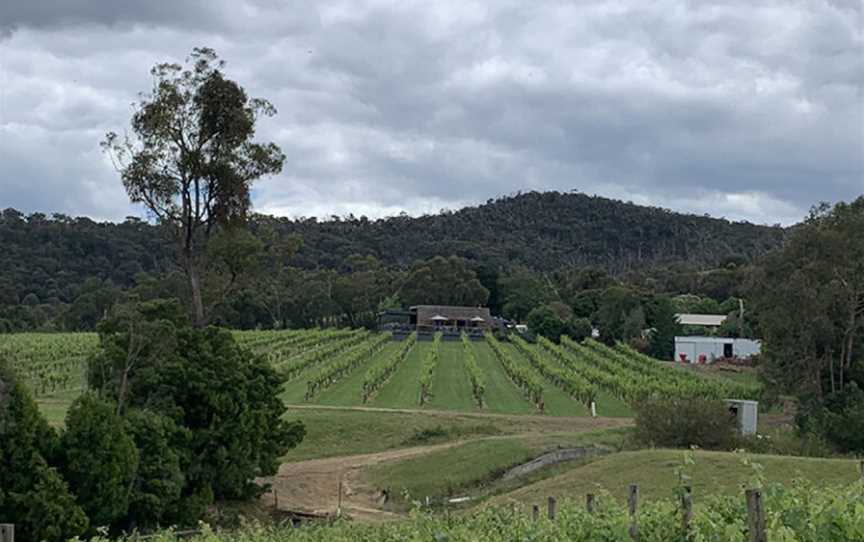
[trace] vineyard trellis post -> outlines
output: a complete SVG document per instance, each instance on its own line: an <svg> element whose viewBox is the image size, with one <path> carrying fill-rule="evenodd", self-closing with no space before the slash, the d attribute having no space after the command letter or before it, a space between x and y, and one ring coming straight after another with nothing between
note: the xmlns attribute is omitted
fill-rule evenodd
<svg viewBox="0 0 864 542"><path fill-rule="evenodd" d="M630 484L628 492L628 509L630 520L629 534L631 539L635 542L639 542L639 534L637 514L638 510L638 505L639 487L635 484Z"/></svg>
<svg viewBox="0 0 864 542"><path fill-rule="evenodd" d="M690 486L686 486L682 489L684 490L681 496L682 516L682 529L685 535L685 539L689 541L692 540L691 524L693 515L692 506L692 489Z"/></svg>
<svg viewBox="0 0 864 542"><path fill-rule="evenodd" d="M341 472L338 480L337 493L337 503L336 516L341 518L342 512L342 503L343 483L342 476Z"/></svg>
<svg viewBox="0 0 864 542"><path fill-rule="evenodd" d="M0 542L14 542L14 524L0 524Z"/></svg>
<svg viewBox="0 0 864 542"><path fill-rule="evenodd" d="M767 538L765 530L765 521L761 491L757 489L750 489L745 492L747 504L747 508L748 542L767 542Z"/></svg>
<svg viewBox="0 0 864 542"><path fill-rule="evenodd" d="M556 517L557 506L557 502L555 498L549 495L548 500L548 519L554 521Z"/></svg>

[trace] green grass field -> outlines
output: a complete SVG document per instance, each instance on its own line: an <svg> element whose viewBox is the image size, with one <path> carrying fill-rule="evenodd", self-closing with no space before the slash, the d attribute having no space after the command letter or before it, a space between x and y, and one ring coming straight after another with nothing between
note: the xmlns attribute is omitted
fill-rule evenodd
<svg viewBox="0 0 864 542"><path fill-rule="evenodd" d="M823 486L851 483L860 477L856 461L847 459L831 459L700 451L693 453L694 464L684 466L684 450L657 450L621 452L598 458L586 464L574 467L563 473L491 499L496 504L513 501L524 503L541 503L548 497L583 499L586 493L608 493L619 499L626 499L629 484L638 484L641 496L647 499L670 498L679 483L675 468L683 468L689 477L688 484L692 486L696 502L699 495L716 494L737 495L743 493L743 486L753 487L759 484L758 479L762 477L765 484L778 483L789 484L796 480L805 480L813 484Z"/></svg>
<svg viewBox="0 0 864 542"><path fill-rule="evenodd" d="M375 407L404 408L418 408L420 387L419 380L423 359L431 346L431 342L418 342L409 353L389 381L372 399L369 404Z"/></svg>
<svg viewBox="0 0 864 542"><path fill-rule="evenodd" d="M304 421L308 432L302 443L286 455L285 460L294 461L314 458L377 452L391 449L471 439L480 437L525 434L536 435L541 434L556 438L607 427L624 427L628 420L599 420L588 417L576 418L541 416L515 416L428 410L418 411L401 411L385 409L372 411L347 408L310 406L302 408L289 408L285 419Z"/></svg>
<svg viewBox="0 0 864 542"><path fill-rule="evenodd" d="M440 359L434 377L432 387L432 397L426 407L442 410L473 411L480 410L473 398L470 381L463 362L463 348L461 343L442 341L440 348Z"/></svg>
<svg viewBox="0 0 864 542"><path fill-rule="evenodd" d="M404 492L415 498L437 498L468 494L475 498L519 486L522 481L502 482L498 479L507 469L526 462L548 451L579 446L598 446L616 450L622 446L628 430L620 428L567 433L536 434L488 437L470 441L452 448L437 451L415 458L373 466L365 474L369 482L378 487L389 487L392 495L397 496L396 507L406 505L405 499L400 497ZM573 468L574 463L568 462L568 468ZM543 469L547 475L552 469Z"/></svg>

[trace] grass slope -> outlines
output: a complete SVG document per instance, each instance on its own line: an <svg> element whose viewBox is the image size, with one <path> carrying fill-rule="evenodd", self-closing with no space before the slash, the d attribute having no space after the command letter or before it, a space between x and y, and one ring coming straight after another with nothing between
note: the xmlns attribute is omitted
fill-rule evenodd
<svg viewBox="0 0 864 542"><path fill-rule="evenodd" d="M479 368L483 371L486 378L486 410L510 414L534 414L537 410L526 399L507 376L493 352L485 341L472 342Z"/></svg>
<svg viewBox="0 0 864 542"><path fill-rule="evenodd" d="M526 462L544 453L558 448L595 445L613 447L620 446L626 434L626 429L608 429L576 433L562 433L539 436L535 435L494 437L468 442L452 448L437 451L418 457L371 467L364 475L375 487L390 487L392 496L397 497L397 508L406 503L398 497L404 492L417 499L445 497L468 493L477 496L487 491L494 491L500 484L494 480L510 468Z"/></svg>
<svg viewBox="0 0 864 542"><path fill-rule="evenodd" d="M639 484L640 495L647 499L670 498L678 482L675 469L683 466L684 451L679 450L644 450L618 453L597 459L583 466L576 467L563 474L527 486L491 500L494 504L513 500L524 503L539 503L549 497L584 499L584 494L608 492L618 499L626 499L628 484ZM697 502L700 494L742 494L742 487L754 485L757 472L755 468L744 463L745 457L761 466L767 483L777 482L787 484L797 479L803 479L818 485L850 483L859 477L855 461L842 459L822 459L767 455L748 455L726 452L696 451L694 455L695 464L683 467L690 479Z"/></svg>
<svg viewBox="0 0 864 542"><path fill-rule="evenodd" d="M615 397L606 391L599 389L595 402L598 416L611 417L633 417L632 409L626 403ZM554 356L547 356L548 359L558 366L563 366ZM529 348L540 350L540 347L535 345L529 345Z"/></svg>
<svg viewBox="0 0 864 542"><path fill-rule="evenodd" d="M463 347L460 341L441 341L440 352L439 362L434 377L432 387L432 397L425 407L441 410L476 411L480 410L473 398L470 380L464 365L463 356Z"/></svg>
<svg viewBox="0 0 864 542"><path fill-rule="evenodd" d="M349 373L346 377L326 389L312 401L317 404L337 406L359 406L363 404L361 397L362 384L366 373L371 364L391 355L397 351L401 345L396 342L387 342L382 349L369 359Z"/></svg>
<svg viewBox="0 0 864 542"><path fill-rule="evenodd" d="M514 358L525 364L529 369L533 371L538 379L543 383L543 399L545 403L545 413L554 416L588 416L590 413L587 407L579 402L573 399L567 394L547 381L533 368L525 357L511 344L502 344L504 348L510 351Z"/></svg>
<svg viewBox="0 0 864 542"><path fill-rule="evenodd" d="M606 427L619 426L619 420L603 420L588 418L570 418L543 416L516 416L476 414L426 410L412 412L390 411L372 411L325 408L289 408L285 419L303 421L308 432L300 445L286 454L285 461L291 461L384 451L391 449L461 440L481 436L550 433L556 435L565 435L591 431ZM483 462L483 457L479 456L475 460Z"/></svg>
<svg viewBox="0 0 864 542"><path fill-rule="evenodd" d="M82 390L67 390L36 398L36 402L41 412L51 426L59 428L64 426L66 414L72 402L81 394Z"/></svg>
<svg viewBox="0 0 864 542"><path fill-rule="evenodd" d="M420 388L419 379L423 359L432 346L431 342L422 342L418 341L411 350L406 358L400 365L390 379L375 396L369 404L376 407L397 408L418 408Z"/></svg>

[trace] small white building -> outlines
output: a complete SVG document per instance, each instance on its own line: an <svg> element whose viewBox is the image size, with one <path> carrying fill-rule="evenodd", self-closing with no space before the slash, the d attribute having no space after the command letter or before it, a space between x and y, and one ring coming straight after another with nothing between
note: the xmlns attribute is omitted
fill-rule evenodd
<svg viewBox="0 0 864 542"><path fill-rule="evenodd" d="M675 354L674 361L686 363L709 363L721 358L733 358L746 359L761 352L761 341L751 339L696 336L675 337Z"/></svg>
<svg viewBox="0 0 864 542"><path fill-rule="evenodd" d="M756 434L758 425L758 402L750 400L740 400L730 399L726 401L730 411L736 418L738 428L741 434L746 435Z"/></svg>

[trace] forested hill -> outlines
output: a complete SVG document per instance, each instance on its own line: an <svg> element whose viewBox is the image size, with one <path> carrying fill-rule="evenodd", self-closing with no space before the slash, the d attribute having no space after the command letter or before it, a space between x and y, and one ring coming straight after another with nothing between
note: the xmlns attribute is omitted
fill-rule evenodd
<svg viewBox="0 0 864 542"><path fill-rule="evenodd" d="M568 266L600 266L615 274L639 266L682 261L701 266L714 266L728 259L749 260L779 245L784 235L783 228L732 222L703 216L674 213L665 209L641 206L610 199L576 193L531 192L489 201L484 205L415 218L402 216L373 221L361 217L327 221L279 219L282 231L301 234L304 244L297 256L297 265L308 268L319 266L336 267L350 254L372 254L388 264L402 266L438 255L452 255L504 266L520 264L536 270L546 271Z"/></svg>
<svg viewBox="0 0 864 542"><path fill-rule="evenodd" d="M680 261L707 267L732 259L748 260L780 245L784 229L682 214L589 195L531 192L456 211L420 217L399 216L375 221L354 217L325 221L255 216L253 231L268 223L283 234L298 233L304 242L292 265L308 269L342 269L346 257L353 254L374 255L386 265L402 267L438 255L456 255L490 266L508 267L517 264L544 271L563 267L591 265L605 267L613 274L648 265ZM155 227L134 218L119 224L97 223L89 219L37 214L27 216L9 208L0 214L0 304L18 304L31 292L39 295L32 303L71 302L88 278L107 280L119 287L131 287L136 272L161 272L170 268L174 253L171 245Z"/></svg>

